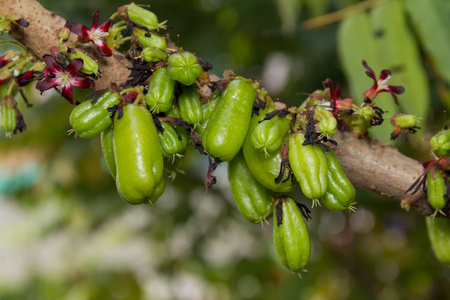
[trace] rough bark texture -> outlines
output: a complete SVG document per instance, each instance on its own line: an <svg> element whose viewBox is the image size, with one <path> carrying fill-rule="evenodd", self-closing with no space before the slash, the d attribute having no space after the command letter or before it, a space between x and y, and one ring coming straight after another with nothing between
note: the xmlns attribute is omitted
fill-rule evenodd
<svg viewBox="0 0 450 300"><path fill-rule="evenodd" d="M337 141L338 145L335 150L349 178L355 185L375 192L395 200L401 201L402 207L407 208L411 207L424 215L429 215L433 212L423 192L419 191L416 195L404 194L408 188L423 172L422 165L417 161L403 155L396 149L384 142L373 139L359 139L348 133L338 133L333 139ZM59 29L63 27L66 20L46 10L36 0L0 0L0 13L4 15L11 14L23 17L31 23L28 29L18 27L13 29L11 36L21 42L39 57L48 52L49 47L59 43L57 36ZM108 87L111 82L124 82L130 71L126 69L129 64L122 53L114 52L113 58L97 58L104 77L96 82L96 89L102 89ZM76 36L72 34L68 43L69 45L75 41ZM198 88L208 90L204 85Z"/></svg>

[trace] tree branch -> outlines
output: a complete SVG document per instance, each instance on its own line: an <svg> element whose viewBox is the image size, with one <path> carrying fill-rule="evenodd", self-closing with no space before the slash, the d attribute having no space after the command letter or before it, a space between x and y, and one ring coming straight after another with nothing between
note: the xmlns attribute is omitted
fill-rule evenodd
<svg viewBox="0 0 450 300"><path fill-rule="evenodd" d="M411 207L423 215L430 215L434 211L429 204L425 194L421 191L414 195L404 193L415 180L423 173L423 166L417 161L405 156L387 143L373 139L359 139L348 133L338 133L332 138L338 142L338 146L334 149L339 158L348 177L355 185L396 200L400 201L405 208ZM26 29L17 27L12 30L11 36L23 44L39 57L48 52L50 47L59 44L57 34L67 21L47 10L34 0L0 0L0 13L4 15L11 14L25 18L31 25ZM111 58L97 57L100 68L103 74L102 78L96 81L96 89L101 89L109 87L111 82L118 83L125 81L129 74L127 67L131 65L122 53L115 51ZM75 40L75 35L71 34L71 38L67 42L70 46ZM210 91L205 85L199 88L204 91ZM98 53L93 46L89 46L94 50L89 53Z"/></svg>

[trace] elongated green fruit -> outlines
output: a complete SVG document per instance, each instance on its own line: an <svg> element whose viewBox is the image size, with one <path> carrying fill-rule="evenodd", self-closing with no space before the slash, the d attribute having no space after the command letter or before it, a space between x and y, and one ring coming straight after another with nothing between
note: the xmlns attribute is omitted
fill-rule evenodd
<svg viewBox="0 0 450 300"><path fill-rule="evenodd" d="M135 27L133 31L133 34L135 37L144 48L147 47L165 50L167 48L167 44L164 38L160 36L153 32L149 32L146 30Z"/></svg>
<svg viewBox="0 0 450 300"><path fill-rule="evenodd" d="M204 132L202 142L204 149L212 156L220 159L223 161L230 161L239 151L243 144L249 128L251 117L253 104L255 97L255 91L251 82L240 79L236 79L231 81L226 89L221 96L212 114L212 116Z"/></svg>
<svg viewBox="0 0 450 300"><path fill-rule="evenodd" d="M295 134L291 135L289 142L289 161L293 172L300 184L302 190L306 197L313 199L318 199L324 195L327 190L328 179L327 178L327 161L323 152L318 145L309 145L303 146L302 144L305 140L304 133L298 132Z"/></svg>
<svg viewBox="0 0 450 300"><path fill-rule="evenodd" d="M271 192L257 181L251 174L246 163L242 152L240 152L228 163L228 177L232 194L236 204L241 214L249 221L253 223L260 223L271 213L272 207Z"/></svg>
<svg viewBox="0 0 450 300"><path fill-rule="evenodd" d="M180 127L174 127L170 122L164 121L160 123L164 129L164 132L158 132L158 135L161 146L162 151L165 156L171 156L180 153L184 152L187 144L188 132L184 128Z"/></svg>
<svg viewBox="0 0 450 300"><path fill-rule="evenodd" d="M294 272L301 272L307 264L310 258L311 250L309 235L303 217L293 199L289 197L285 197L280 200L274 212L274 228L273 226L274 243L276 247L278 255L283 265L288 269Z"/></svg>
<svg viewBox="0 0 450 300"><path fill-rule="evenodd" d="M17 117L16 112L14 106L15 101L13 97L9 95L7 95L3 97L0 107L0 124L2 128L5 132L6 137L11 137L13 131L16 129L17 125Z"/></svg>
<svg viewBox="0 0 450 300"><path fill-rule="evenodd" d="M323 150L327 161L327 169L328 187L326 192L321 198L322 202L330 209L337 212L341 212L345 210L350 208L355 198L356 193L355 189L353 185L348 179L338 159L335 154L331 149Z"/></svg>
<svg viewBox="0 0 450 300"><path fill-rule="evenodd" d="M450 266L450 220L446 218L436 218L426 217L426 222L427 226L428 234L434 254L439 261L445 265Z"/></svg>
<svg viewBox="0 0 450 300"><path fill-rule="evenodd" d="M173 100L174 96L175 86L175 81L169 77L168 72L166 68L159 68L153 73L148 87L148 91L145 97L145 103L149 106L150 110L157 113L169 111L172 107Z"/></svg>
<svg viewBox="0 0 450 300"><path fill-rule="evenodd" d="M112 124L110 113L107 109L116 105L120 102L120 95L114 91L108 90L99 97L96 102L86 101L74 108L69 118L69 122L75 132L79 137L86 138L90 138L98 134L99 134Z"/></svg>
<svg viewBox="0 0 450 300"><path fill-rule="evenodd" d="M107 167L111 174L114 179L115 179L116 175L115 154L114 156L113 137L114 133L113 128L109 127L106 129L101 134L101 144L103 155L104 156Z"/></svg>
<svg viewBox="0 0 450 300"><path fill-rule="evenodd" d="M264 153L254 147L251 139L252 133L260 120L264 119L265 114L275 109L273 105L269 105L265 110L260 109L258 116L254 115L251 120L248 132L243 147L244 156L251 173L259 182L267 188L273 191L282 193L283 192L288 192L293 191L298 184L287 178L288 174L286 170L283 174L281 182L277 184L274 180L279 176L281 167L282 157L280 151L271 152L269 157L266 157Z"/></svg>
<svg viewBox="0 0 450 300"><path fill-rule="evenodd" d="M161 180L163 180L163 173L164 167L161 149L158 140L157 132L150 113L146 108L135 104L131 104L123 107L123 117L119 120L116 118L114 126L114 149L116 168L116 186L121 197L127 202L133 204L137 204L154 201L153 193L160 193Z"/></svg>
<svg viewBox="0 0 450 300"><path fill-rule="evenodd" d="M290 127L289 120L285 118L280 118L276 116L269 120L263 121L254 129L251 135L251 139L253 144L255 148L260 150L267 154L279 150Z"/></svg>
<svg viewBox="0 0 450 300"><path fill-rule="evenodd" d="M431 205L436 211L434 216L445 206L447 202L447 198L444 198L447 191L447 189L443 175L442 170L434 168L428 171L427 178L427 193L428 199Z"/></svg>
<svg viewBox="0 0 450 300"><path fill-rule="evenodd" d="M199 123L202 119L203 113L200 102L198 93L196 87L193 85L189 86L181 86L181 93L179 96L178 101L181 117L183 120L190 124L195 124Z"/></svg>
<svg viewBox="0 0 450 300"><path fill-rule="evenodd" d="M204 133L208 123L211 118L213 112L217 103L218 103L219 97L218 95L213 94L209 100L208 102L204 103L201 107L203 112L203 116L202 119L198 125L199 126L196 126L195 130L199 135L202 140L203 140L203 133Z"/></svg>

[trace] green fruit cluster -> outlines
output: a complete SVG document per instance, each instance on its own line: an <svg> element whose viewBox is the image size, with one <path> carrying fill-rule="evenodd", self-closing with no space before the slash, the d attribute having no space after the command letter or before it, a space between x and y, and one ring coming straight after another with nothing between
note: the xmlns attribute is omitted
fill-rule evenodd
<svg viewBox="0 0 450 300"><path fill-rule="evenodd" d="M325 146L337 131L337 119L327 101L321 100L310 101L299 107L282 107L273 101L257 83L228 71L221 80L212 82L208 70L208 64L192 53L179 49L169 49L166 38L158 31L165 28L164 23L158 23L157 16L133 4L119 8L119 17L129 21L133 33L135 66L127 84L97 93L95 100L82 102L73 111L70 117L70 124L78 137L89 138L100 135L103 154L107 166L116 184L118 193L125 202L132 204L155 203L165 190L164 170L169 169L173 178L187 146L191 145L211 159L206 181L208 189L216 181L212 173L220 162L228 162L228 180L237 208L244 218L253 223L267 222L273 216L273 229L274 241L281 263L294 273L304 269L309 260L311 252L310 240L304 219L309 219L309 210L284 193L294 193L299 183L304 195L316 202L321 199L328 208L340 212L350 208L355 198L355 189L346 176L337 158L331 149Z"/></svg>

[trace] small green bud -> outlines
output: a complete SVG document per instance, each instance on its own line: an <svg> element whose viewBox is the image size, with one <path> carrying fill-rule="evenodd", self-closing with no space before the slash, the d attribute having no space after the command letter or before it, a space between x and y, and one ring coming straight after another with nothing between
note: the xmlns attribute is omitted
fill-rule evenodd
<svg viewBox="0 0 450 300"><path fill-rule="evenodd" d="M411 128L417 125L418 120L417 120L416 116L399 113L399 114L394 115L392 119L391 118L391 122L395 127L395 125L400 127L403 128Z"/></svg>
<svg viewBox="0 0 450 300"><path fill-rule="evenodd" d="M147 47L162 49L163 50L167 48L167 46L166 42L164 38L152 32L149 32L145 30L137 28L135 28L134 27L133 34L137 39L138 41L144 48Z"/></svg>
<svg viewBox="0 0 450 300"><path fill-rule="evenodd" d="M0 115L1 117L0 124L6 134L6 137L11 137L12 132L16 129L17 123L17 119L15 107L17 103L11 95L7 95L2 98L0 110Z"/></svg>
<svg viewBox="0 0 450 300"><path fill-rule="evenodd" d="M434 153L435 153L442 157L450 156L450 132L447 128L447 130L443 130L439 132L432 137L430 141L430 144Z"/></svg>
<svg viewBox="0 0 450 300"><path fill-rule="evenodd" d="M156 15L152 12L141 7L133 4L129 5L126 5L119 8L118 12L119 17L123 19L128 19L134 23L149 30L153 30L166 29L166 26L164 25L167 21L161 22L163 23L158 23L158 19Z"/></svg>
<svg viewBox="0 0 450 300"><path fill-rule="evenodd" d="M167 53L161 50L161 49L150 47L145 47L142 52L141 55L142 58L147 62L157 62L161 60L163 60L167 58Z"/></svg>
<svg viewBox="0 0 450 300"><path fill-rule="evenodd" d="M372 120L375 115L375 112L373 108L369 106L364 106L359 110L359 114L361 118L368 121Z"/></svg>
<svg viewBox="0 0 450 300"><path fill-rule="evenodd" d="M76 50L70 54L72 59L81 58L83 61L83 65L81 69L82 72L89 75L93 75L98 78L100 74L99 69L97 62L84 52L78 49L74 49Z"/></svg>

